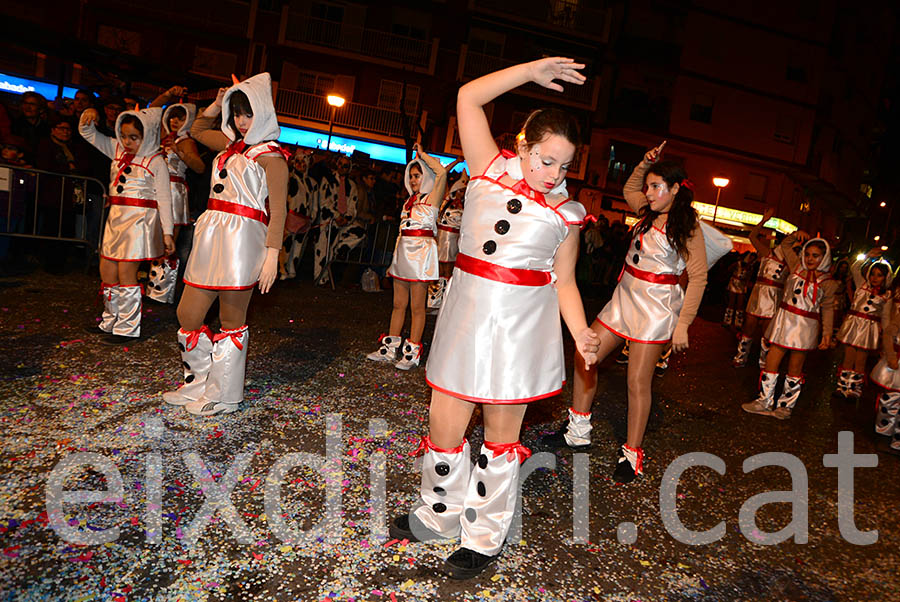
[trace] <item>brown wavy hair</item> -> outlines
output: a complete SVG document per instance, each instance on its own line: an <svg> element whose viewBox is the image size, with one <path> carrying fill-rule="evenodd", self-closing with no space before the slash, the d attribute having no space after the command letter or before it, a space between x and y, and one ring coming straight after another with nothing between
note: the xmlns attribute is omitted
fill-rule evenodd
<svg viewBox="0 0 900 602"><path fill-rule="evenodd" d="M694 198L693 191L681 183L687 180L687 175L682 166L672 161L662 161L651 165L645 175L645 180L648 175L655 174L662 178L670 189L679 183L679 189L669 209L666 228L666 236L670 244L683 259L687 260L689 256L687 242L695 228L699 226L697 213L691 205ZM638 215L640 219L634 230L639 234L645 233L651 229L655 220L661 213L650 209L650 205L646 204L641 208Z"/></svg>

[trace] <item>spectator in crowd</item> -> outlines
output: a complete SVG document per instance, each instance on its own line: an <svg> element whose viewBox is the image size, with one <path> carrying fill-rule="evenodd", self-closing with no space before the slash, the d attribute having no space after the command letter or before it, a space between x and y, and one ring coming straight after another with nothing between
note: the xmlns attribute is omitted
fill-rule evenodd
<svg viewBox="0 0 900 602"><path fill-rule="evenodd" d="M8 110L5 104L0 99L0 140L4 140L11 135L11 121Z"/></svg>
<svg viewBox="0 0 900 602"><path fill-rule="evenodd" d="M85 174L90 171L90 167L79 147L74 143L73 138L74 127L69 119L59 116L55 116L50 119L50 126L49 135L38 142L35 159L36 167L43 170L68 174Z"/></svg>
<svg viewBox="0 0 900 602"><path fill-rule="evenodd" d="M49 135L49 126L45 118L46 106L46 100L40 94L33 92L25 92L22 96L20 107L21 115L12 120L11 129L13 134L24 138L26 155L29 161L33 161L37 148L38 143Z"/></svg>
<svg viewBox="0 0 900 602"><path fill-rule="evenodd" d="M366 230L364 222L358 217L358 191L355 183L349 176L352 162L348 156L340 155L335 164L335 168L326 172L319 185L320 221L321 227L316 240L314 274L317 284L327 284L330 278L327 268L339 253L345 253L353 249L361 243L365 236Z"/></svg>
<svg viewBox="0 0 900 602"><path fill-rule="evenodd" d="M88 108L93 108L95 100L94 94L90 91L86 89L80 89L75 93L72 105L73 111L76 118L80 118L81 114Z"/></svg>
<svg viewBox="0 0 900 602"><path fill-rule="evenodd" d="M119 114L125 110L124 101L120 98L112 96L107 98L103 105L103 119L102 123L97 125L98 131L110 137L115 137L115 125Z"/></svg>

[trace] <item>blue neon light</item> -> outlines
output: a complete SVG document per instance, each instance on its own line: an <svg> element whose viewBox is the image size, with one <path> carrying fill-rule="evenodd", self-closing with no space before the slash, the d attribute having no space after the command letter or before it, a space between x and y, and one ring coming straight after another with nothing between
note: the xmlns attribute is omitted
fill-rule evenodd
<svg viewBox="0 0 900 602"><path fill-rule="evenodd" d="M31 91L41 94L44 98L51 101L55 99L57 94L58 88L56 84L0 73L0 91L9 93L20 94ZM74 98L77 88L67 87L63 87L63 98Z"/></svg>
<svg viewBox="0 0 900 602"><path fill-rule="evenodd" d="M368 154L372 159L399 164L406 164L406 151L403 147L331 134L330 150L348 155L357 150ZM322 132L289 126L281 125L281 131L280 142L310 148L325 150L328 139L327 132ZM430 154L437 158L445 165L453 161L455 157L433 153ZM464 162L455 167L453 171L457 172L467 167Z"/></svg>

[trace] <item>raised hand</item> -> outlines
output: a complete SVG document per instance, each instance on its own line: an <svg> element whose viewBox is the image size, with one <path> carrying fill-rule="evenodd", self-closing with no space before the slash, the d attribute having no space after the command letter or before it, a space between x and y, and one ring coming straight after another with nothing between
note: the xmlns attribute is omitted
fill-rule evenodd
<svg viewBox="0 0 900 602"><path fill-rule="evenodd" d="M576 62L572 59L563 57L551 57L530 62L530 72L532 81L546 88L560 92L564 90L562 86L553 80L559 80L580 85L586 81L586 77L579 72L585 65Z"/></svg>
<svg viewBox="0 0 900 602"><path fill-rule="evenodd" d="M663 141L660 145L647 151L644 157L644 162L652 164L658 161L665 146L667 141Z"/></svg>

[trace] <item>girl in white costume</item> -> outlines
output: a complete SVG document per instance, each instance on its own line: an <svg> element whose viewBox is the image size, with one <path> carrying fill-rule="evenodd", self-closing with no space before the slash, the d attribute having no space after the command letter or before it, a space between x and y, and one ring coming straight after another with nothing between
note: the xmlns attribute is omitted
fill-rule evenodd
<svg viewBox="0 0 900 602"><path fill-rule="evenodd" d="M793 241L807 237L804 232L796 232L784 238L781 244L781 250L791 271L786 281L782 301L764 336L770 344L765 367L761 372L759 396L754 401L741 405L748 412L783 419L789 418L800 394L803 382L803 367L807 351L816 348L819 339L820 317L822 327L820 349L830 348L833 319L833 296L835 285L829 274L831 264L830 247L823 238L808 239L803 245L799 257L793 250ZM782 359L789 354L788 365L782 392L776 403L774 395Z"/></svg>
<svg viewBox="0 0 900 602"><path fill-rule="evenodd" d="M620 448L613 477L618 482L627 483L643 473L643 451L641 447L652 402L651 386L655 367L666 344L671 341L673 351L678 352L688 349L688 328L696 315L706 285L708 265L704 235L695 211L692 207L693 187L682 168L671 162L657 162L665 142L658 147L649 150L624 186L624 196L631 209L640 216L640 221L635 225L624 268L612 297L591 326L600 338L598 362L629 340L627 440ZM596 368L584 369L584 363L576 357L573 403L568 412L569 420L555 433L544 437L543 442L546 446L584 449L590 445L591 409L597 386ZM679 277L686 269L689 282L685 291L679 284Z"/></svg>
<svg viewBox="0 0 900 602"><path fill-rule="evenodd" d="M900 408L900 366L897 355L900 350L900 285L900 281L895 281L894 289L883 313L882 357L873 369L870 376L873 383L883 388L884 392L879 396L875 424L875 430L877 434L890 437L890 448L892 452L900 453L900 420L897 415Z"/></svg>
<svg viewBox="0 0 900 602"><path fill-rule="evenodd" d="M86 140L111 159L111 180L108 201L110 206L102 238L100 266L104 311L98 330L111 335L104 342L114 344L130 341L140 335L141 313L141 289L137 282L137 271L140 262L156 259L174 252L173 225L168 170L159 148L159 129L162 110L157 107L120 113L115 125L116 141L102 134L95 129L100 117L95 109L88 109L81 116L79 131Z"/></svg>
<svg viewBox="0 0 900 602"><path fill-rule="evenodd" d="M469 177L464 170L458 180L451 186L443 205L439 212L437 244L438 248L439 274L439 280L431 284L429 288L428 305L429 309L437 309L441 306L444 295L458 251L459 234L463 211L463 201Z"/></svg>
<svg viewBox="0 0 900 602"><path fill-rule="evenodd" d="M760 261L756 279L744 312L746 314L739 340L737 351L732 361L734 367L742 367L746 365L753 340L759 331L765 332L780 303L785 281L790 270L784 260L779 246L770 249L769 238L762 226L774 216L775 210L770 208L765 211L762 219L750 232L748 237L756 250ZM769 344L762 337L759 359L760 368L764 367Z"/></svg>
<svg viewBox="0 0 900 602"><path fill-rule="evenodd" d="M188 168L198 174L202 174L205 166L194 141L189 133L196 115L196 108L194 104L176 103L167 105L163 113L161 146L168 166L174 227L173 239L178 240L180 228L190 224L190 211L186 173ZM169 304L174 303L179 261L176 256L152 261L147 289L147 297L158 302ZM174 86L153 101L150 107L163 106L183 96L187 89L180 86Z"/></svg>
<svg viewBox="0 0 900 602"><path fill-rule="evenodd" d="M367 359L375 361L395 362L397 369L408 370L419 365L422 347L422 335L425 323L427 290L429 283L438 280L438 252L436 240L438 210L445 194L447 172L440 162L423 151L417 142L414 148L417 156L406 166L405 181L407 191L411 195L404 205L400 219L400 229L388 275L393 278L393 306L388 335L381 337L379 349L367 355ZM397 353L400 348L402 330L408 306L411 314L410 334L402 348L401 357L397 362Z"/></svg>
<svg viewBox="0 0 900 602"><path fill-rule="evenodd" d="M391 536L413 540L460 535L460 547L446 560L445 569L452 578L469 578L478 574L499 555L513 517L517 498L519 464L531 454L518 440L527 402L559 394L565 377L560 313L574 337L577 349L589 363L595 360L596 337L587 326L574 272L585 209L566 194L565 177L579 142L576 121L558 108L532 112L519 136L518 153L498 152L482 107L504 92L530 82L561 91L554 79L581 84L585 79L572 59L549 58L507 68L468 83L459 90L457 112L464 156L473 174L467 189L456 264L450 286L439 315L426 375L432 391L428 433L418 448L424 454L419 504L410 514L397 517L391 523ZM482 403L485 441L473 468L465 434L476 403Z"/></svg>
<svg viewBox="0 0 900 602"><path fill-rule="evenodd" d="M842 397L855 400L861 397L864 384L866 363L870 353L879 349L883 315L889 301L892 270L887 262L866 262L882 255L879 247L869 251L864 259L855 261L849 268L856 288L851 306L847 312L837 335L837 341L844 345L844 359L839 369L836 394Z"/></svg>
<svg viewBox="0 0 900 602"><path fill-rule="evenodd" d="M249 341L246 313L253 289L258 283L261 293L267 293L275 279L285 220L288 171L284 154L276 141L280 133L272 100L271 81L269 73L262 73L220 91L216 101L196 120L190 133L196 140L219 153L212 162L211 195L206 210L196 221L192 249L184 275L185 289L177 310L180 327L177 337L184 367L184 384L176 391L163 394L166 403L185 406L187 411L198 416L235 412L243 398L244 375ZM214 336L204 324L205 315L217 297L220 304L221 333ZM221 132L212 130L212 124L221 111L222 117Z"/></svg>

